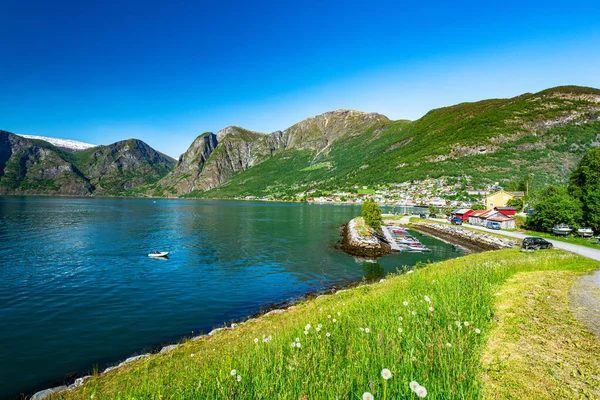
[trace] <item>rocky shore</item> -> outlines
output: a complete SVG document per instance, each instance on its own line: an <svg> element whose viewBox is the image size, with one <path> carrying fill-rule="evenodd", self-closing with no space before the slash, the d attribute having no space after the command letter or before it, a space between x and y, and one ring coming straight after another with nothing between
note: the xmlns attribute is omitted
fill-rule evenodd
<svg viewBox="0 0 600 400"><path fill-rule="evenodd" d="M378 257L392 253L391 247L386 243L371 234L363 234L366 229L369 233L371 230L364 223L362 217L355 218L343 226L342 227L342 249L347 253L351 255L365 257Z"/></svg>
<svg viewBox="0 0 600 400"><path fill-rule="evenodd" d="M460 245L472 251L481 251L496 250L517 247L521 244L518 241L506 238L501 238L481 232L476 232L452 225L420 222L411 225L411 228L420 232L429 234L440 239L451 243Z"/></svg>

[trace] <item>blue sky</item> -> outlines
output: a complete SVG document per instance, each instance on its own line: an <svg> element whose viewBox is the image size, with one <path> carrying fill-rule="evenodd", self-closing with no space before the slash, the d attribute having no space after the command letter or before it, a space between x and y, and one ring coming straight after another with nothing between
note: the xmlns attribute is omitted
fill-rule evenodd
<svg viewBox="0 0 600 400"><path fill-rule="evenodd" d="M309 116L336 109L345 108L379 112L393 119L417 119L432 108L493 97L508 97L560 85L573 84L600 88L600 3L591 1L551 2L437 2L342 2L152 1L0 1L0 130L78 140L98 144L106 144L135 136L176 159L199 133L236 125L265 133L283 129Z"/></svg>

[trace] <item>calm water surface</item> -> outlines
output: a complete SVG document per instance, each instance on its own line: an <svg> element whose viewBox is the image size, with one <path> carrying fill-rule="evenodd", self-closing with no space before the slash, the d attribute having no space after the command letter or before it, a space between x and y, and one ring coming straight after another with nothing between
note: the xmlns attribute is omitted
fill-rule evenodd
<svg viewBox="0 0 600 400"><path fill-rule="evenodd" d="M462 255L449 245L431 238L420 238L434 252L427 254L402 254L383 257L376 263L361 262L335 248L339 238L339 226L360 213L360 207L345 206L223 201L206 201L0 197L0 344L0 398L11 398L56 384L67 375L89 371L95 365L102 368L162 343L174 342L184 336L206 332L228 321L243 319L274 303L290 300L323 288L360 281L364 276L377 279L387 272L421 261L445 259ZM167 260L151 260L146 254L157 249L172 252Z"/></svg>

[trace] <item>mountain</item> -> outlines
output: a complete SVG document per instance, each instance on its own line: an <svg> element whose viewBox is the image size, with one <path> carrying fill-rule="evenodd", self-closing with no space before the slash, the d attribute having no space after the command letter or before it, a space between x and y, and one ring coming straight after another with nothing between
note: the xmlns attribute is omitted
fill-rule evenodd
<svg viewBox="0 0 600 400"><path fill-rule="evenodd" d="M498 182L505 184L530 174L537 185L564 183L569 171L588 148L600 145L600 89L566 86L553 88L534 94L529 93L508 99L494 99L456 105L433 110L416 121L390 121L382 115L374 119L352 118L345 112L328 113L306 120L287 129L277 141L285 143L253 167L233 174L219 186L206 192L193 192L188 196L211 197L261 196L270 195L281 198L311 189L332 190L359 185L372 186L443 177L469 177L474 186ZM324 135L327 142L317 132L332 125L336 127L335 134ZM299 136L297 128L308 134Z"/></svg>
<svg viewBox="0 0 600 400"><path fill-rule="evenodd" d="M67 151L44 140L30 139L0 130L0 194L35 194L85 196L94 195L119 195L130 189L155 182L171 171L176 161L156 151L143 142L133 139L119 142L106 146L99 146L77 151Z"/></svg>
<svg viewBox="0 0 600 400"><path fill-rule="evenodd" d="M365 132L382 128L391 122L384 115L348 110L337 110L309 118L285 130L268 134L251 131L238 127L227 127L216 134L206 133L198 137L186 152L181 156L175 169L157 184L160 194L164 190L171 195L196 194L219 187L228 182L234 177L240 176L264 162L291 152L309 153L314 161L328 154L334 144L340 139L361 135ZM282 165L285 170L289 167Z"/></svg>
<svg viewBox="0 0 600 400"><path fill-rule="evenodd" d="M208 132L197 137L177 162L135 139L74 151L67 151L42 140L27 139L5 132L0 133L0 194L129 195L133 196L204 197L228 198L250 196L269 196L286 199L311 190L329 191L359 186L377 186L444 177L467 181L476 188L498 182L502 186L528 176L534 186L565 182L570 171L589 148L600 145L600 90L587 87L563 86L505 99L493 99L459 104L433 110L416 121L392 121L380 114L348 110L331 111L304 120L284 130L266 134L230 125L216 134Z"/></svg>

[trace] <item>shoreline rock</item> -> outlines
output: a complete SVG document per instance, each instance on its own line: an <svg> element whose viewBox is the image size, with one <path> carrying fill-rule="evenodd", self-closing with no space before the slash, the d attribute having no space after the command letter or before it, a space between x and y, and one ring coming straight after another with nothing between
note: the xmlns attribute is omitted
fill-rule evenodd
<svg viewBox="0 0 600 400"><path fill-rule="evenodd" d="M342 226L342 249L347 253L354 256L368 257L370 258L379 257L392 253L391 247L386 243L374 236L362 236L358 230L358 220L361 217L353 219L346 224Z"/></svg>
<svg viewBox="0 0 600 400"><path fill-rule="evenodd" d="M457 226L433 223L428 223L420 222L411 225L411 228L423 233L426 233L438 238L464 247L471 251L476 251L474 252L497 250L516 247L520 245L517 241L506 238L499 238L495 236L489 235L483 232L477 232L461 228Z"/></svg>

